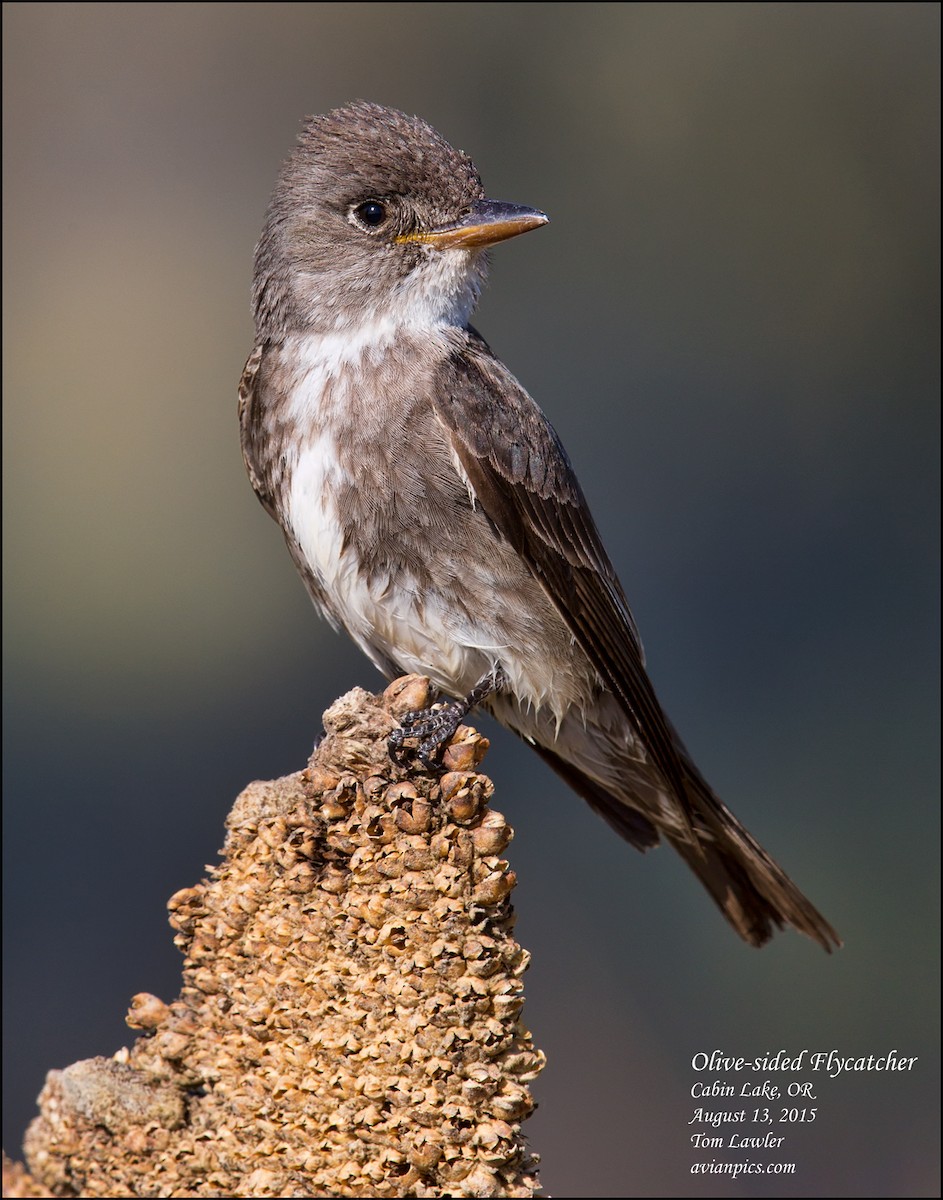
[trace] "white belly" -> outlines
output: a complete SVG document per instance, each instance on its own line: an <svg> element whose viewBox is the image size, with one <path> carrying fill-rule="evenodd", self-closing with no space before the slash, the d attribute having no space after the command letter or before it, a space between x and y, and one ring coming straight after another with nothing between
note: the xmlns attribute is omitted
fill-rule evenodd
<svg viewBox="0 0 943 1200"><path fill-rule="evenodd" d="M361 521L371 522L370 495L382 509L392 487L410 489L408 475L394 481L396 470L380 456L373 456L369 478L352 478L363 464L339 452L335 437L349 437L352 427L360 434L377 415L368 406L354 413L363 380L356 377L369 353L354 363L325 355L325 347L308 342L300 356L304 363L291 398L297 424L311 432L292 452L285 520L321 590L326 617L346 630L383 673L393 670L427 675L446 695L463 696L496 669L502 670L517 701L526 708L548 708L558 722L573 706L583 708L595 686L595 675L545 594L507 543L498 546L481 513L464 508L469 483L444 446L435 466L426 460L421 466L439 470L440 498L443 469L455 472L456 489L462 497L450 519L469 522L451 542L447 529L430 530L429 557L421 583L408 564L416 559L416 537L412 538L412 558L398 543L398 534L387 529L388 551L374 557L367 572L351 542L358 536L349 512L339 511L340 498L353 487L359 495ZM388 410L369 435L382 441L394 424ZM410 384L400 375L389 402L411 395ZM352 372L342 390L333 386L342 368ZM415 503L426 503L423 487L414 480ZM389 565L378 568L377 556Z"/></svg>
<svg viewBox="0 0 943 1200"><path fill-rule="evenodd" d="M382 671L390 660L402 671L428 675L439 688L452 695L465 694L505 657L508 648L480 628L471 629L464 617L447 607L437 593L421 595L416 581L401 570L394 581L386 573L369 577L361 570L355 550L346 540L334 499L337 489L350 483L338 460L331 437L321 434L301 452L293 469L287 513L291 529L310 567L329 600L325 615L335 623L340 623Z"/></svg>

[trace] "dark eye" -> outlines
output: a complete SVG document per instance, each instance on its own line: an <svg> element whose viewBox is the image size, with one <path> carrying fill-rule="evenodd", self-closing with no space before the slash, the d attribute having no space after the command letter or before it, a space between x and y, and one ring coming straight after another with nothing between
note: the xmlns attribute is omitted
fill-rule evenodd
<svg viewBox="0 0 943 1200"><path fill-rule="evenodd" d="M353 210L353 216L360 225L366 228L373 229L377 228L385 222L388 216L386 205L380 201L371 199L358 204Z"/></svg>

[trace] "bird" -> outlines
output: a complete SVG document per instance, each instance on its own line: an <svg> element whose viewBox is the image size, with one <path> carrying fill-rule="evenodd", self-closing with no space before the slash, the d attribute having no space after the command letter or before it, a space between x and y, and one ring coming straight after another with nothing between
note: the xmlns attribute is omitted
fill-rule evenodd
<svg viewBox="0 0 943 1200"><path fill-rule="evenodd" d="M389 743L392 758L414 755L434 770L442 748L472 707L482 707L531 746L620 836L642 852L664 840L680 854L737 933L749 944L761 947L778 928L793 927L830 951L842 943L832 927L710 788L655 695L636 623L566 451L541 409L469 322L487 273L487 247L548 224L542 210L488 199L475 164L422 119L371 102L357 101L307 119L278 177L255 252L252 292L255 342L238 387L241 442L249 479L263 506L280 527L313 602L335 627L342 627L388 679L414 673L427 677L444 702L404 716Z"/></svg>

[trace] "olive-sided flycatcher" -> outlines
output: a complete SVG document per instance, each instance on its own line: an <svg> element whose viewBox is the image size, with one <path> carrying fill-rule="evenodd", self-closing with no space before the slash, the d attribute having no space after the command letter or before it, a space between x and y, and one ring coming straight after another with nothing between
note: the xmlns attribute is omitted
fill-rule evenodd
<svg viewBox="0 0 943 1200"><path fill-rule="evenodd" d="M391 743L391 754L415 753L430 766L465 714L478 703L530 744L617 832L642 851L666 839L691 867L737 932L752 945L763 945L776 927L792 925L828 949L840 943L835 931L713 793L663 711L645 670L642 645L624 594L563 446L541 410L469 323L486 271L485 247L546 224L538 210L487 199L474 164L421 119L361 101L308 121L278 180L256 251L253 294L256 339L239 387L242 442L250 479L264 507L279 524L314 602L335 626L342 625L384 675L423 674L452 702L405 718Z"/></svg>

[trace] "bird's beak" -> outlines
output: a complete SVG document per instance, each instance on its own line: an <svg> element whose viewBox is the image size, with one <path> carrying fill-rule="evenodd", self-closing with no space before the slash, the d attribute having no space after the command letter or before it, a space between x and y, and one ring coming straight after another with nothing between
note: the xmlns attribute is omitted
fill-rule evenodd
<svg viewBox="0 0 943 1200"><path fill-rule="evenodd" d="M399 236L396 241L400 243L419 242L439 248L458 248L469 249L487 246L539 227L549 222L548 216L539 210L509 203L486 200L482 200L475 203L466 215L457 222L446 227L427 231L417 231Z"/></svg>

